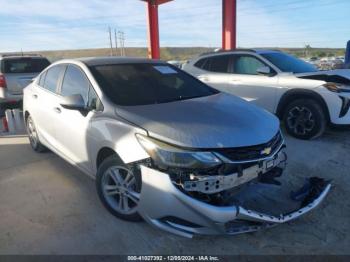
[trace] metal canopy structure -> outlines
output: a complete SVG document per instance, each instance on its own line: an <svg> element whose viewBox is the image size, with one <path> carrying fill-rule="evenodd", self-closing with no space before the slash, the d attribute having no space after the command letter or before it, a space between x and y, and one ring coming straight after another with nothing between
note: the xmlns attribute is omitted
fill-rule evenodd
<svg viewBox="0 0 350 262"><path fill-rule="evenodd" d="M160 59L159 31L158 14L158 6L165 3L169 2L174 0L140 0L146 2L147 6L148 30L148 57L155 59ZM236 19L237 15L236 0L222 0L222 48L225 50L231 50L236 48Z"/></svg>
<svg viewBox="0 0 350 262"><path fill-rule="evenodd" d="M229 50L236 49L236 23L237 11L236 0L223 0L222 3L222 48L225 50Z"/></svg>

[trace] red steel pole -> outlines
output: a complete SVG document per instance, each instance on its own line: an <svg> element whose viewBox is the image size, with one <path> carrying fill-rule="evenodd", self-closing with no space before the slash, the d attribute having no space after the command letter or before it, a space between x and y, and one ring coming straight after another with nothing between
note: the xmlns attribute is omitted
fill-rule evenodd
<svg viewBox="0 0 350 262"><path fill-rule="evenodd" d="M158 13L158 5L168 2L173 0L141 0L147 2L147 7L148 29L148 54L149 58L155 59L159 59L160 57L159 35Z"/></svg>
<svg viewBox="0 0 350 262"><path fill-rule="evenodd" d="M156 59L160 59L159 36L158 13L158 4L156 3L150 3L153 1L148 1L147 5L148 21L148 56L151 58Z"/></svg>
<svg viewBox="0 0 350 262"><path fill-rule="evenodd" d="M236 25L237 9L236 0L222 0L222 48L225 50L231 50L236 48Z"/></svg>

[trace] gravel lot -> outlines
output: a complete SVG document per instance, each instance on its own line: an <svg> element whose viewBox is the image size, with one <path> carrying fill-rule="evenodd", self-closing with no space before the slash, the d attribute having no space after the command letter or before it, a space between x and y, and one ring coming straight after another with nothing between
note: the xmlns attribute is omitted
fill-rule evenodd
<svg viewBox="0 0 350 262"><path fill-rule="evenodd" d="M102 207L95 192L94 181L52 153L38 154L32 152L26 137L0 137L0 254L201 254L206 253L216 255L235 254L350 254L350 178L349 174L350 166L350 131L332 130L316 141L302 141L287 137L289 163L285 175L291 184L303 183L305 177L319 176L333 180L333 187L330 194L320 208L296 221L273 228L253 233L234 236L198 237L191 239L181 238L153 228L145 223L129 223L114 218Z"/></svg>

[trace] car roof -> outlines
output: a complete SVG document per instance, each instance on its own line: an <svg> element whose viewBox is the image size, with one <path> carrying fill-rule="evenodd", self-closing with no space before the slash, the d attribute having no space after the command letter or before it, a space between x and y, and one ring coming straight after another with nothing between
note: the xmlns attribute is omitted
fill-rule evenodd
<svg viewBox="0 0 350 262"><path fill-rule="evenodd" d="M269 53L280 53L283 52L279 50L267 49L257 49L256 53L260 54Z"/></svg>
<svg viewBox="0 0 350 262"><path fill-rule="evenodd" d="M36 56L0 56L0 60L9 60L24 59L43 60L43 59L48 60L46 57Z"/></svg>
<svg viewBox="0 0 350 262"><path fill-rule="evenodd" d="M279 53L282 51L270 49L235 49L233 50L223 50L211 52L204 53L199 56L203 56L208 55L222 54L239 53L244 52L260 54L269 53Z"/></svg>
<svg viewBox="0 0 350 262"><path fill-rule="evenodd" d="M143 58L129 57L85 57L83 58L79 58L75 59L87 65L88 66L93 66L102 65L115 64L136 63L148 63L152 64L159 63L165 63L164 61L152 59Z"/></svg>

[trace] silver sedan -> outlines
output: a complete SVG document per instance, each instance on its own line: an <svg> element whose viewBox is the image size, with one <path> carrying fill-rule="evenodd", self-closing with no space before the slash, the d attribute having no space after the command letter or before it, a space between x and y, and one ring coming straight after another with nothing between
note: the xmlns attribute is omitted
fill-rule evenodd
<svg viewBox="0 0 350 262"><path fill-rule="evenodd" d="M282 174L286 163L285 142L279 128L279 122L275 116L237 97L219 92L172 65L159 61L133 58L85 58L56 62L41 73L24 91L24 114L32 148L38 152L51 150L96 180L97 193L105 207L116 217L136 222L142 218L158 228L183 236L190 237L195 234L234 234L251 231L292 220L315 208L326 196L330 188L329 182L316 178L312 179L290 199L285 199L278 205L266 201L280 184L277 180Z"/></svg>

